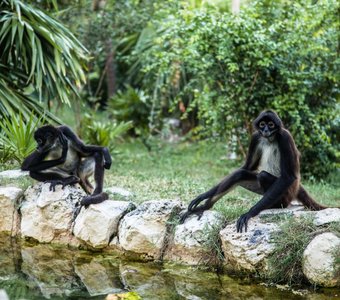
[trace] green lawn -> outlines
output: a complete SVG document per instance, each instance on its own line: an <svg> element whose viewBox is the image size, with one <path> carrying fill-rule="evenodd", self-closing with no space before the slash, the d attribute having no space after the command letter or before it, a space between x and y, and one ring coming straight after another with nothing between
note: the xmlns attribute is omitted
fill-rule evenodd
<svg viewBox="0 0 340 300"><path fill-rule="evenodd" d="M226 146L221 142L204 141L193 143L184 142L176 144L163 143L158 141L153 143L152 151L148 152L145 146L138 140L132 140L119 144L116 149L118 153L113 158L113 164L111 170L106 173L106 186L117 186L125 188L135 194L133 200L138 203L149 200L166 199L179 199L184 202L188 203L199 194L207 190L218 182L226 175L241 164L240 162L228 160ZM228 219L236 218L258 200L259 196L240 188L236 188L219 201L214 208L224 213ZM335 184L319 183L302 182L319 203L331 206L340 206L340 186Z"/></svg>

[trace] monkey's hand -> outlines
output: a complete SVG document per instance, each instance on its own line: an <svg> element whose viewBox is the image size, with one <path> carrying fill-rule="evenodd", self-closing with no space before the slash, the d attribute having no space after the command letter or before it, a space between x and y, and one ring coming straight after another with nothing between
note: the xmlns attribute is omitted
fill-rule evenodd
<svg viewBox="0 0 340 300"><path fill-rule="evenodd" d="M180 217L179 224L183 224L185 221L187 217L191 215L191 213L189 210L187 211Z"/></svg>
<svg viewBox="0 0 340 300"><path fill-rule="evenodd" d="M62 133L60 133L59 136L59 140L62 146L62 158L65 158L67 154L68 148L68 141L64 134Z"/></svg>
<svg viewBox="0 0 340 300"><path fill-rule="evenodd" d="M60 132L59 136L59 140L62 146L64 147L66 146L67 148L68 144L68 141L64 134L61 132Z"/></svg>
<svg viewBox="0 0 340 300"><path fill-rule="evenodd" d="M197 219L200 220L203 215L204 211L204 209L200 209L200 210L194 212L190 211L189 210L184 213L181 217L179 221L179 224L183 224L187 218L191 215L197 215Z"/></svg>
<svg viewBox="0 0 340 300"><path fill-rule="evenodd" d="M236 227L237 227L237 232L243 233L242 232L244 226L244 232L247 232L247 228L249 219L253 217L253 215L249 212L240 216L240 218L238 219Z"/></svg>
<svg viewBox="0 0 340 300"><path fill-rule="evenodd" d="M209 199L205 200L207 199L205 198L201 195L200 195L193 200L191 202L188 207L188 211L195 211L195 209L197 209L199 204L203 201L206 200L206 203ZM207 204L205 203L201 206L203 207Z"/></svg>
<svg viewBox="0 0 340 300"><path fill-rule="evenodd" d="M111 158L109 161L105 160L104 161L104 168L106 169L110 169L112 163Z"/></svg>
<svg viewBox="0 0 340 300"><path fill-rule="evenodd" d="M105 146L103 149L104 168L106 169L110 169L112 163L112 159L109 151Z"/></svg>

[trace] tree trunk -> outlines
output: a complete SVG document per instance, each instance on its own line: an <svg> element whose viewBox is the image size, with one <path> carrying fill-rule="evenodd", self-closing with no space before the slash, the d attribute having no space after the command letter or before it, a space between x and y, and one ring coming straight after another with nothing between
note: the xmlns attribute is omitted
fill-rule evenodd
<svg viewBox="0 0 340 300"><path fill-rule="evenodd" d="M110 38L106 43L106 52L107 54L105 66L106 72L107 92L107 99L109 99L115 94L116 90L116 74L114 62L114 52L112 48L112 41Z"/></svg>
<svg viewBox="0 0 340 300"><path fill-rule="evenodd" d="M232 0L232 13L234 14L238 14L240 10L240 4L241 0Z"/></svg>

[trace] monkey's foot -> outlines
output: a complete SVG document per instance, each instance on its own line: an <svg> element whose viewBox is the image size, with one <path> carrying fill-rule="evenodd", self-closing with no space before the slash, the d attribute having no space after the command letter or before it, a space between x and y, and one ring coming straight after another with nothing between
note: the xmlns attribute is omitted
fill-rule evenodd
<svg viewBox="0 0 340 300"><path fill-rule="evenodd" d="M204 212L204 210L202 210L194 212L188 210L188 211L183 214L180 219L179 223L182 224L184 223L188 216L189 217L191 215L197 215L198 219L199 220L200 220Z"/></svg>
<svg viewBox="0 0 340 300"><path fill-rule="evenodd" d="M65 186L63 181L61 180L49 180L51 181L46 181L50 183L50 186L49 190L55 192L55 187L58 185L62 185L62 188L66 187Z"/></svg>
<svg viewBox="0 0 340 300"><path fill-rule="evenodd" d="M184 223L186 219L191 213L192 212L188 211L186 212L180 217L179 224L183 224Z"/></svg>

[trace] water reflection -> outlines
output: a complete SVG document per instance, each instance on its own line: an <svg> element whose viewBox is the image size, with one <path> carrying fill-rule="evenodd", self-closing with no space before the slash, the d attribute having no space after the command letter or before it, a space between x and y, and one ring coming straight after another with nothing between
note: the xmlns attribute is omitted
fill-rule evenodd
<svg viewBox="0 0 340 300"><path fill-rule="evenodd" d="M125 261L112 254L96 254L84 251L77 251L46 245L19 244L5 236L0 236L0 289L5 289L12 299L105 299L107 294L123 293L131 290L136 292L144 299L160 299L164 300L171 299L207 299L211 300L218 299L305 299L322 300L334 296L339 290L327 290L322 294L311 294L303 297L289 292L257 285L252 285L241 280L233 279L227 276L218 276L214 273L199 271L191 268L162 266L155 264Z"/></svg>

